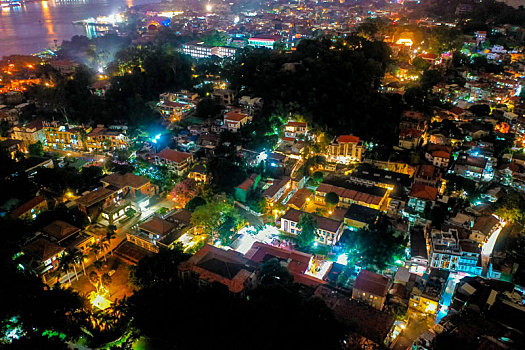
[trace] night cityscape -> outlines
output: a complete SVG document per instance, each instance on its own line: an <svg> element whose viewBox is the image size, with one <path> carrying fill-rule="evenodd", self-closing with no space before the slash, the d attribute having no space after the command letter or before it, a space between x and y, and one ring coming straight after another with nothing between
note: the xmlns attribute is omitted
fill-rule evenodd
<svg viewBox="0 0 525 350"><path fill-rule="evenodd" d="M0 270L0 349L261 350L271 349L516 350L525 348L525 0L126 0L0 0Z"/></svg>

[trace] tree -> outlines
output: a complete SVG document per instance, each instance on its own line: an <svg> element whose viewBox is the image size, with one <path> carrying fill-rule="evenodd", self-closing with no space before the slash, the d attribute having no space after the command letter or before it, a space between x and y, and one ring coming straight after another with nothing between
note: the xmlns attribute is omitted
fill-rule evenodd
<svg viewBox="0 0 525 350"><path fill-rule="evenodd" d="M28 147L28 151L30 155L35 156L41 157L45 155L44 154L43 145L41 141L36 141L38 142L29 145Z"/></svg>
<svg viewBox="0 0 525 350"><path fill-rule="evenodd" d="M323 172L319 171L317 171L313 173L312 178L316 183L321 183L323 179L324 175Z"/></svg>
<svg viewBox="0 0 525 350"><path fill-rule="evenodd" d="M333 207L335 207L339 202L339 196L334 192L330 192L325 195L325 202L328 206Z"/></svg>
<svg viewBox="0 0 525 350"><path fill-rule="evenodd" d="M293 281L293 276L289 272L287 268L283 266L277 258L273 258L266 261L261 265L258 276L258 280L261 285L267 286L277 284L286 285L290 285Z"/></svg>
<svg viewBox="0 0 525 350"><path fill-rule="evenodd" d="M189 210L191 212L195 211L195 209L201 206L206 204L206 200L199 196L196 196L189 200L186 204L185 209Z"/></svg>
<svg viewBox="0 0 525 350"><path fill-rule="evenodd" d="M107 241L108 245L111 243L111 240L116 238L116 232L117 228L115 225L111 224L107 226L107 227L104 239Z"/></svg>
<svg viewBox="0 0 525 350"><path fill-rule="evenodd" d="M191 199L197 195L197 184L195 180L190 178L186 178L175 185L174 189L170 192L170 196L173 201L177 203L178 207L184 207Z"/></svg>
<svg viewBox="0 0 525 350"><path fill-rule="evenodd" d="M318 226L316 219L313 215L308 213L301 214L300 220L297 226L301 231L297 236L299 243L301 247L309 247L312 242L317 238L318 234L317 232Z"/></svg>
<svg viewBox="0 0 525 350"><path fill-rule="evenodd" d="M233 215L235 209L231 201L223 197L219 197L204 205L197 207L193 213L191 218L191 222L193 226L199 229L206 234L211 234L216 233L218 228L223 224L226 218Z"/></svg>
<svg viewBox="0 0 525 350"><path fill-rule="evenodd" d="M68 283L71 284L71 281L70 277L69 272L74 263L74 262L71 255L67 254L67 251L66 253L59 257L59 270L67 275L68 279ZM59 283L60 277L60 273L57 278L57 283Z"/></svg>
<svg viewBox="0 0 525 350"><path fill-rule="evenodd" d="M136 266L130 267L130 280L136 288L141 289L151 287L160 284L165 284L177 281L177 270L180 263L188 259L190 255L183 252L183 248L179 245L175 245L174 249L168 250L160 250L158 254L147 256L141 259Z"/></svg>
<svg viewBox="0 0 525 350"><path fill-rule="evenodd" d="M524 213L521 209L514 207L515 208L509 207L501 207L496 210L495 213L501 220L511 223L520 222L525 218L525 214Z"/></svg>
<svg viewBox="0 0 525 350"><path fill-rule="evenodd" d="M136 210L132 208L128 208L125 212L125 214L128 218L132 218L136 214Z"/></svg>

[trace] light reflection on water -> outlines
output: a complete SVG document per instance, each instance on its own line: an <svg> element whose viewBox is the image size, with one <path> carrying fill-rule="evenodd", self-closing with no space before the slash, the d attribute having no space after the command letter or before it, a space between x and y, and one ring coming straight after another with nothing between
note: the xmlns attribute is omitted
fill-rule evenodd
<svg viewBox="0 0 525 350"><path fill-rule="evenodd" d="M48 0L23 3L21 7L1 8L0 13L0 56L15 54L29 54L41 51L46 48L53 47L55 39L60 46L61 40L69 39L75 35L86 35L86 29L81 26L72 25L72 21L111 14L126 6L132 6L136 4L153 3L159 2L159 0Z"/></svg>

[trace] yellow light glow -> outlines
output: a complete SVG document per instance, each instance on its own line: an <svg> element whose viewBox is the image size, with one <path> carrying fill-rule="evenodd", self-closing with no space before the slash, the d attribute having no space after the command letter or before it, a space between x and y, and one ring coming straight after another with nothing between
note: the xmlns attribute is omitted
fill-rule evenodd
<svg viewBox="0 0 525 350"><path fill-rule="evenodd" d="M398 45L412 46L413 45L413 41L411 39L405 38L401 38L395 43Z"/></svg>
<svg viewBox="0 0 525 350"><path fill-rule="evenodd" d="M109 300L100 295L95 293L93 291L89 297L91 304L95 307L101 310L104 310L111 306L112 302Z"/></svg>

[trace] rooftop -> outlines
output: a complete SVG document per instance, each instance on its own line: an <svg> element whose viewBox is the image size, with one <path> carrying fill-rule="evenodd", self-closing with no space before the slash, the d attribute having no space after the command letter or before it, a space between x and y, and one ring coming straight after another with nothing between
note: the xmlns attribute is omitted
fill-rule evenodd
<svg viewBox="0 0 525 350"><path fill-rule="evenodd" d="M65 250L65 248L61 247L56 244L51 242L44 238L38 238L38 239L30 243L23 248L23 251L27 254L41 261L45 261L51 258L61 252Z"/></svg>
<svg viewBox="0 0 525 350"><path fill-rule="evenodd" d="M437 197L438 190L436 188L419 183L417 183L412 186L412 190L410 192L409 196L424 200L435 201Z"/></svg>
<svg viewBox="0 0 525 350"><path fill-rule="evenodd" d="M375 209L362 206L354 203L355 204L351 204L347 211L346 210L345 218L367 224L370 224L376 221L381 211Z"/></svg>
<svg viewBox="0 0 525 350"><path fill-rule="evenodd" d="M185 161L192 156L191 155L190 153L189 153L177 151L169 148L165 148L160 152L156 155L156 157L171 161L175 163L181 163Z"/></svg>
<svg viewBox="0 0 525 350"><path fill-rule="evenodd" d="M81 229L60 220L56 220L42 229L43 232L60 242L76 233L80 232Z"/></svg>
<svg viewBox="0 0 525 350"><path fill-rule="evenodd" d="M96 204L110 196L114 193L115 193L115 190L105 187L100 187L96 189L77 199L76 200L77 203L86 207L89 207Z"/></svg>
<svg viewBox="0 0 525 350"><path fill-rule="evenodd" d="M316 214L311 213L307 213L302 211L290 208L281 219L289 220L297 223L300 221L300 217L304 214L312 215L317 221L318 229L323 230L330 232L337 232L342 223L342 221L335 220L323 217Z"/></svg>
<svg viewBox="0 0 525 350"><path fill-rule="evenodd" d="M390 282L389 278L375 273L370 271L365 270L361 270L355 281L354 288L367 293L378 296L385 297L387 293Z"/></svg>
<svg viewBox="0 0 525 350"><path fill-rule="evenodd" d="M154 216L149 220L140 224L138 227L140 229L148 232L162 237L167 234L175 228L174 224L157 216Z"/></svg>
<svg viewBox="0 0 525 350"><path fill-rule="evenodd" d="M132 173L121 174L119 173L113 173L101 179L101 182L106 183L109 185L112 185L118 188L131 187L137 189L149 183L151 181L147 177L136 175Z"/></svg>
<svg viewBox="0 0 525 350"><path fill-rule="evenodd" d="M40 195L39 195L26 202L15 209L11 212L11 217L16 218L20 217L22 215L41 203L46 201L45 197Z"/></svg>

